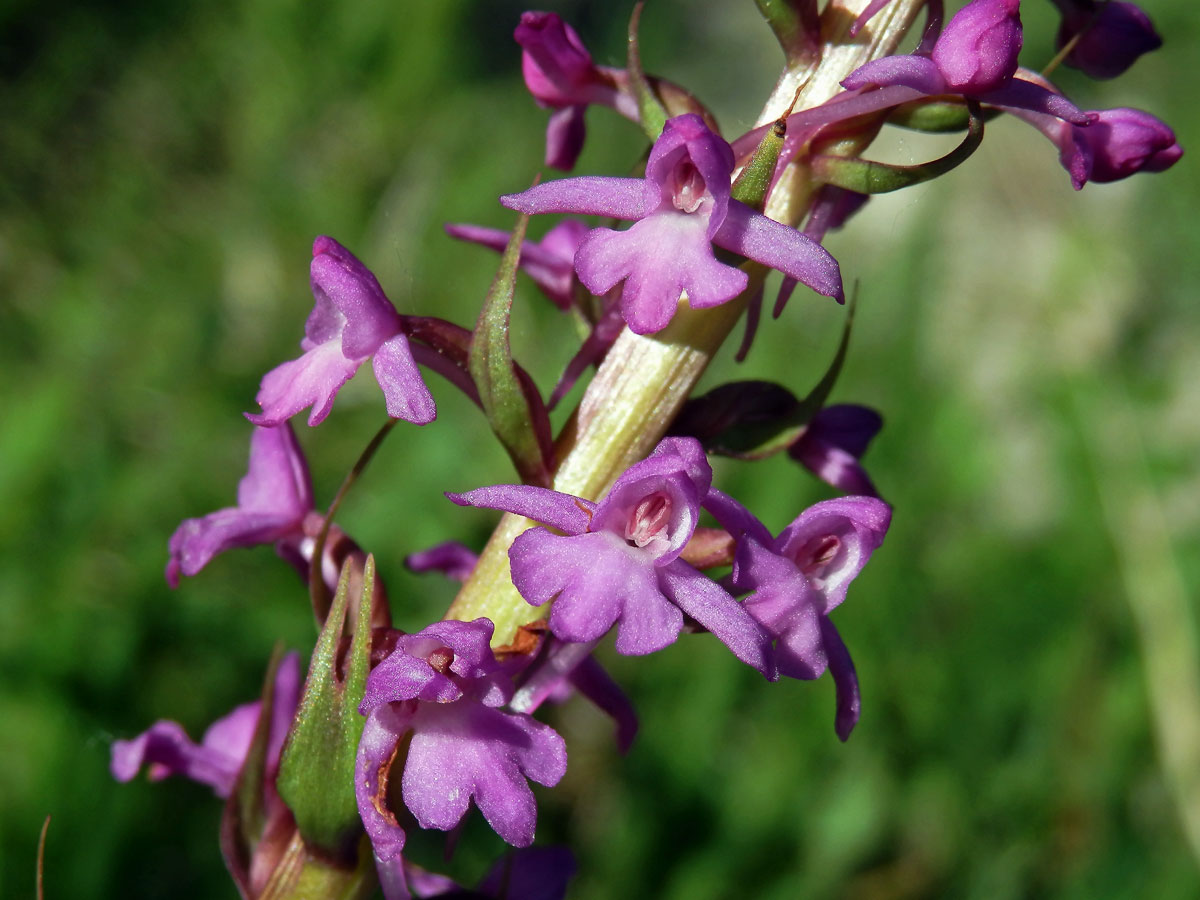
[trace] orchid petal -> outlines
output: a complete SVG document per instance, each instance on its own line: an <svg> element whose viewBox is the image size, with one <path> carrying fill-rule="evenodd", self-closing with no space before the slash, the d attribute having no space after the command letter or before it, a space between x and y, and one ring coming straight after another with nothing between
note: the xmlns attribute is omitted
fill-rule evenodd
<svg viewBox="0 0 1200 900"><path fill-rule="evenodd" d="M761 215L738 201L731 201L725 222L714 239L717 245L774 268L808 286L818 293L843 301L844 295L839 265L834 257L818 243L795 229Z"/></svg>
<svg viewBox="0 0 1200 900"><path fill-rule="evenodd" d="M835 730L841 740L846 741L860 717L861 705L861 695L856 671L849 653L837 630L827 618L822 617L821 624L822 637L828 658L828 667L835 683L836 703Z"/></svg>
<svg viewBox="0 0 1200 900"><path fill-rule="evenodd" d="M396 334L380 344L373 357L373 370L377 381L384 394L387 412L390 417L402 419L417 424L426 424L436 419L436 407L432 396L422 377L414 359L405 334Z"/></svg>
<svg viewBox="0 0 1200 900"><path fill-rule="evenodd" d="M500 198L501 204L510 209L530 214L547 213L568 213L600 215L627 220L641 219L646 213L645 180L639 179L599 176L582 176L541 183L519 193L506 195Z"/></svg>
<svg viewBox="0 0 1200 900"><path fill-rule="evenodd" d="M307 422L311 426L317 426L327 417L338 391L355 373L364 360L346 358L342 353L340 340L330 340L309 350L297 359L284 363L267 373L263 378L256 399L263 411L259 414L245 413L246 419L257 425L271 427L279 425L308 406L313 407Z"/></svg>
<svg viewBox="0 0 1200 900"><path fill-rule="evenodd" d="M570 105L556 111L549 117L546 132L545 164L562 171L569 171L573 169L581 152L586 138L585 105Z"/></svg>
<svg viewBox="0 0 1200 900"><path fill-rule="evenodd" d="M388 776L402 737L412 724L414 709L413 703L378 706L368 718L358 745L355 778L355 795L360 816L371 843L380 880L386 900L407 900L408 892L405 880L402 853L406 837L388 803L387 796Z"/></svg>
<svg viewBox="0 0 1200 900"><path fill-rule="evenodd" d="M743 606L717 584L685 563L677 560L660 571L660 578L664 591L680 609L706 628L727 646L736 657L757 670L770 680L776 680L777 674L771 650L771 638L754 620Z"/></svg>
<svg viewBox="0 0 1200 900"><path fill-rule="evenodd" d="M868 87L900 86L910 88L927 95L938 95L949 90L945 79L934 62L927 57L911 55L885 57L868 62L854 71L841 82L842 87L850 91Z"/></svg>
<svg viewBox="0 0 1200 900"><path fill-rule="evenodd" d="M532 519L571 534L579 534L587 531L596 505L575 496L529 485L494 485L462 493L446 493L448 499L461 506L474 506L506 511Z"/></svg>
<svg viewBox="0 0 1200 900"><path fill-rule="evenodd" d="M975 95L981 103L1015 109L1022 109L1053 116L1078 126L1088 126L1093 119L1060 94L1043 86L1021 78L1013 78L1005 84L993 90Z"/></svg>

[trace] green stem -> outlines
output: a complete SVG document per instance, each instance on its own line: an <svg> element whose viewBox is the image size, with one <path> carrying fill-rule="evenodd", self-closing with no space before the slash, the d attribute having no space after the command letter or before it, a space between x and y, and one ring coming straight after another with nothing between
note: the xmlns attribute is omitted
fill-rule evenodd
<svg viewBox="0 0 1200 900"><path fill-rule="evenodd" d="M738 299L710 310L693 310L683 305L667 329L653 335L638 335L626 329L615 342L586 391L574 420L575 430L559 449L561 461L552 484L555 490L597 500L627 467L645 456L656 445L743 311L749 290ZM786 67L759 118L759 124L774 121L789 108L799 91L798 109L820 104L840 91L839 82L862 63L894 52L925 0L893 0L858 37L846 44L848 28L870 0L834 0L822 14L822 29L826 44L821 62L814 68L800 65ZM445 616L466 621L483 615L495 622L494 646L511 642L519 626L547 614L547 607L531 608L512 587L507 552L514 538L535 523L518 516L505 515L481 554L479 562ZM796 226L808 210L815 187L808 171L792 165L779 180L764 211L769 217ZM749 263L751 289L766 275L763 267Z"/></svg>

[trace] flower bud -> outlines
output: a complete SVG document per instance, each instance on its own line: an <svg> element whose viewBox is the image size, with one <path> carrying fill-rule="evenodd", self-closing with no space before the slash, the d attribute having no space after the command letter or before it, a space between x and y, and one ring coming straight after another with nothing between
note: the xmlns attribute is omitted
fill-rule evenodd
<svg viewBox="0 0 1200 900"><path fill-rule="evenodd" d="M1159 48L1163 43L1148 15L1135 4L1116 0L1102 5L1097 12L1094 3L1076 0L1066 6L1056 43L1060 49L1078 35L1078 40L1064 62L1096 79L1110 79L1122 74L1143 54Z"/></svg>
<svg viewBox="0 0 1200 900"><path fill-rule="evenodd" d="M1167 170L1184 154L1171 128L1151 114L1133 108L1116 108L1097 112L1097 121L1087 128L1077 129L1078 136L1087 143L1093 154L1092 168L1089 181L1104 183L1122 179L1141 171L1156 172Z"/></svg>
<svg viewBox="0 0 1200 900"><path fill-rule="evenodd" d="M934 46L931 57L949 86L959 91L981 92L998 88L1010 79L1016 71L1018 56L1023 40L1018 0L974 0L953 17Z"/></svg>

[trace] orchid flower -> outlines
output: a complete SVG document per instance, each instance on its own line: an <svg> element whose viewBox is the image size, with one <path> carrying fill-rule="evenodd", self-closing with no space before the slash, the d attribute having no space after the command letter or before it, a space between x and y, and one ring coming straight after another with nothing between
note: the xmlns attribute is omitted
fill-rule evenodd
<svg viewBox="0 0 1200 900"><path fill-rule="evenodd" d="M404 804L423 828L451 830L464 818L472 799L494 830L507 842L521 848L533 842L537 805L526 778L551 787L566 773L565 741L550 727L521 714L498 710L512 697L512 688L488 646L494 627L487 618L469 622L441 621L417 633L398 637L395 650L371 671L360 711L369 716L359 745L355 786L359 810L373 846L381 880L388 900L402 897L404 832L387 802L388 773L402 740L411 735L403 765L401 789Z"/></svg>
<svg viewBox="0 0 1200 900"><path fill-rule="evenodd" d="M712 307L727 302L745 290L749 281L745 271L715 259L713 244L779 270L823 294L842 300L843 294L839 265L819 244L794 229L763 216L730 196L734 155L729 145L706 126L699 115L687 114L670 119L650 153L645 178L577 177L539 184L523 192L500 198L505 206L526 213L576 213L608 216L636 223L624 233L598 227L585 236L575 256L575 269L584 285L598 297L623 282L621 314L631 329L641 335L659 331L669 323L684 291L692 308Z"/></svg>
<svg viewBox="0 0 1200 900"><path fill-rule="evenodd" d="M400 317L372 273L349 251L330 237L318 237L314 243L310 279L316 303L306 323L302 357L279 365L264 376L256 399L263 411L257 414L247 413L246 418L257 425L276 426L311 405L308 425L316 426L326 418L341 387L371 358L375 377L384 394L388 416L424 425L436 418L435 403L416 366Z"/></svg>
<svg viewBox="0 0 1200 900"><path fill-rule="evenodd" d="M1119 0L1098 3L1093 0L1054 0L1063 14L1056 45L1061 49L1074 39L1074 44L1064 62L1096 79L1111 79L1125 72L1141 56L1162 46L1162 41L1148 15L1136 4Z"/></svg>
<svg viewBox="0 0 1200 900"><path fill-rule="evenodd" d="M677 640L687 614L722 640L737 657L773 680L774 672L766 635L732 596L679 557L698 524L700 508L710 488L712 472L699 442L691 438L666 438L647 459L630 467L613 485L607 497L599 503L531 485L498 485L449 496L455 503L505 510L537 520L564 533L556 534L541 526L519 535L509 552L513 583L526 601L538 607L554 599L549 621L550 630L564 642L595 642L616 624L616 650L625 655L641 655L659 650Z"/></svg>
<svg viewBox="0 0 1200 900"><path fill-rule="evenodd" d="M857 676L850 656L829 615L845 598L849 585L882 542L891 520L891 507L876 498L859 496L827 500L808 508L774 539L762 523L730 497L713 490L708 508L739 542L731 580L735 591L754 591L744 602L745 610L777 640L776 651L780 675L807 680L820 677L828 668L835 684L837 702L835 728L840 738L845 741L858 720L861 704Z"/></svg>

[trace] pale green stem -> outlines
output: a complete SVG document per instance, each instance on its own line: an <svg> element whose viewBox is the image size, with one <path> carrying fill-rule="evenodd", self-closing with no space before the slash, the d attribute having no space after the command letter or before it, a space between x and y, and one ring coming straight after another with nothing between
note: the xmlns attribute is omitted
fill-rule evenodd
<svg viewBox="0 0 1200 900"><path fill-rule="evenodd" d="M748 292L739 299L714 309L695 311L683 305L667 330L643 337L626 329L617 339L585 393L577 413L573 440L560 447L561 461L552 486L558 491L597 500L629 465L646 456L662 436L742 313ZM864 62L893 53L923 5L925 0L894 0L849 44L846 31L870 0L835 0L822 14L824 45L822 58L815 68L802 67L785 69L764 108L758 123L771 122L787 110L800 91L796 109L818 105L838 93L840 81ZM519 626L548 612L530 607L511 585L507 551L515 537L536 523L506 514L484 549L477 566L448 611L447 618L469 620L485 615L495 623L494 645L510 643ZM764 212L773 219L795 226L809 208L814 188L807 172L793 165L774 189ZM760 266L750 265L751 289L766 275Z"/></svg>

